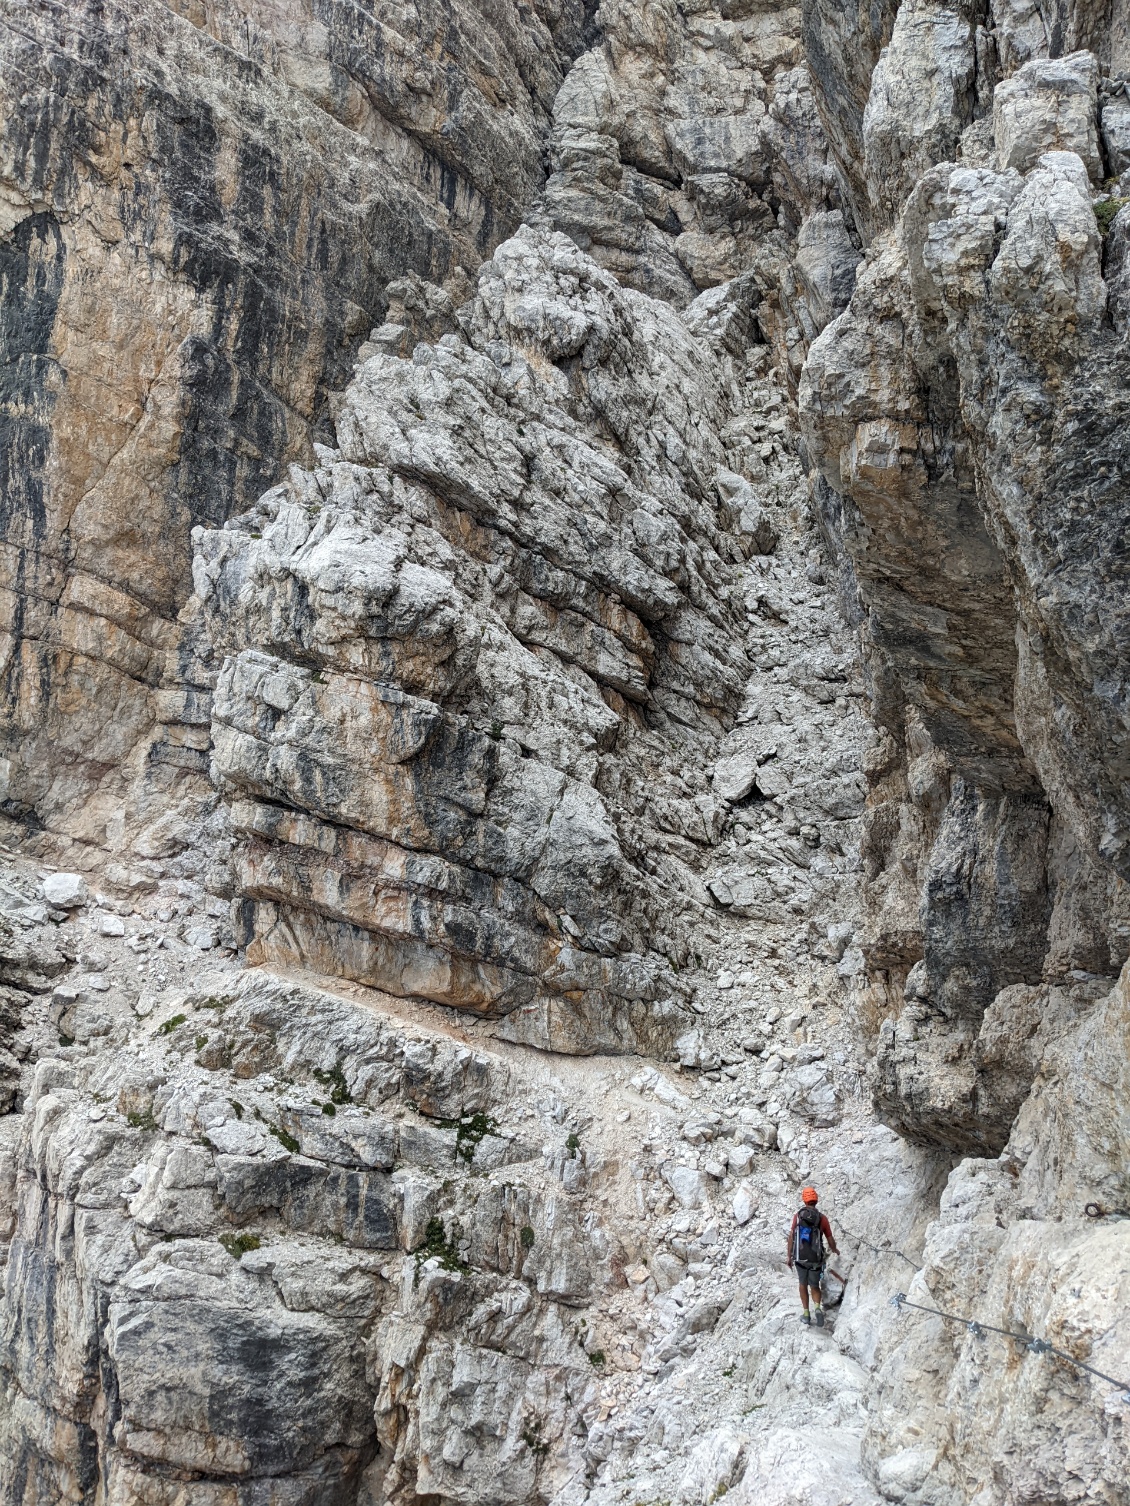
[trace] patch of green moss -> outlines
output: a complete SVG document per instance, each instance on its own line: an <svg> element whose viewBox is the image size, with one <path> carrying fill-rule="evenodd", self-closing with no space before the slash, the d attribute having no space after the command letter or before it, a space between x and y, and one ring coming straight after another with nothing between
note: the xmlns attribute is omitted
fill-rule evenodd
<svg viewBox="0 0 1130 1506"><path fill-rule="evenodd" d="M266 1126L269 1133L279 1141L288 1152L295 1153L299 1151L300 1147L299 1141L284 1129L268 1122Z"/></svg>
<svg viewBox="0 0 1130 1506"><path fill-rule="evenodd" d="M234 1259L240 1260L245 1253L258 1249L262 1246L259 1236L249 1233L229 1234L219 1236L219 1242Z"/></svg>
<svg viewBox="0 0 1130 1506"><path fill-rule="evenodd" d="M486 1135L496 1133L499 1124L493 1117L481 1112L457 1119L441 1119L437 1121L441 1127L456 1130L456 1151L458 1156L469 1164L473 1159L477 1146Z"/></svg>
<svg viewBox="0 0 1130 1506"><path fill-rule="evenodd" d="M195 1010L205 1009L223 1011L227 1006L229 1000L211 996L205 1000L197 1001L194 1005Z"/></svg>
<svg viewBox="0 0 1130 1506"><path fill-rule="evenodd" d="M580 1139L576 1133L570 1133L566 1141L566 1147L568 1154L571 1159L575 1159L580 1151Z"/></svg>
<svg viewBox="0 0 1130 1506"><path fill-rule="evenodd" d="M156 1130L158 1126L151 1108L141 1111L129 1111L126 1116L127 1122L130 1127L143 1130Z"/></svg>
<svg viewBox="0 0 1130 1506"><path fill-rule="evenodd" d="M69 1047L75 1044L74 1038L61 1033L58 1038L60 1046L65 1047Z"/></svg>
<svg viewBox="0 0 1130 1506"><path fill-rule="evenodd" d="M330 1089L330 1098L334 1105L348 1104L353 1102L352 1095L347 1085L343 1071L339 1065L335 1065L329 1072L314 1069L313 1075L317 1080Z"/></svg>
<svg viewBox="0 0 1130 1506"><path fill-rule="evenodd" d="M601 1367L605 1364L606 1358L604 1351L600 1349L589 1352L588 1357L591 1364L595 1367Z"/></svg>
<svg viewBox="0 0 1130 1506"><path fill-rule="evenodd" d="M1115 218L1121 209L1130 203L1130 198L1112 197L1093 206L1095 215L1101 234L1105 237L1109 232Z"/></svg>
<svg viewBox="0 0 1130 1506"><path fill-rule="evenodd" d="M528 1250L533 1247L535 1240L535 1234L534 1229L528 1225L522 1228L520 1232L520 1241L522 1248Z"/></svg>
<svg viewBox="0 0 1130 1506"><path fill-rule="evenodd" d="M450 1240L440 1217L432 1217L426 1226L424 1240L414 1253L416 1264L416 1280L418 1281L420 1268L429 1259L438 1258L442 1269L450 1271L455 1271L467 1269L466 1263L460 1260L456 1241L458 1230L456 1225Z"/></svg>
<svg viewBox="0 0 1130 1506"><path fill-rule="evenodd" d="M321 1111L325 1116L333 1117L337 1114L335 1105L332 1101L321 1104Z"/></svg>
<svg viewBox="0 0 1130 1506"><path fill-rule="evenodd" d="M202 1050L207 1044L208 1038L206 1034L198 1034L195 1038L195 1050L198 1052Z"/></svg>
<svg viewBox="0 0 1130 1506"><path fill-rule="evenodd" d="M155 1032L156 1035L171 1035L178 1027L186 1022L186 1016L182 1013L178 1013L160 1025Z"/></svg>
<svg viewBox="0 0 1130 1506"><path fill-rule="evenodd" d="M243 1105L237 1101L233 1100L229 1100L230 1105L235 1113L237 1120L242 1120L245 1111Z"/></svg>

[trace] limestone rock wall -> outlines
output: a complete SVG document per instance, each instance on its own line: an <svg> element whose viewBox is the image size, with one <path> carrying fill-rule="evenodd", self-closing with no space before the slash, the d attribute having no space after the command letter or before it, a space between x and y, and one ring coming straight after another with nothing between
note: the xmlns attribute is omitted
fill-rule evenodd
<svg viewBox="0 0 1130 1506"><path fill-rule="evenodd" d="M6 702L0 908L0 1181L6 1254L0 1408L5 1502L390 1506L808 1499L937 1506L1128 1501L1125 1468L1128 952L1126 341L1130 302L1130 21L1125 5L979 0L394 6L128 1L55 7L6 5L0 228ZM798 1184L820 1184L849 1270L834 1334L799 1330L780 1237ZM894 1290L1017 1339L891 1309Z"/></svg>
<svg viewBox="0 0 1130 1506"><path fill-rule="evenodd" d="M477 265L516 225L543 182L542 144L563 70L581 44L582 5L430 7L383 12L318 3L282 5L121 0L50 7L13 0L5 8L1 66L0 222L4 316L4 799L100 846L123 844L108 824L139 777L159 804L207 764L190 709L176 703L176 616L191 588L190 530L244 508L328 433L327 395L347 382L357 347L388 306L387 285L407 272L451 280L461 297Z"/></svg>
<svg viewBox="0 0 1130 1506"><path fill-rule="evenodd" d="M873 807L866 844L871 871L874 1008L884 1015L907 993L907 1048L901 1025L886 1026L880 1047L883 1101L905 1128L954 1146L998 1146L1011 1120L982 1115L972 1045L983 1013L1003 985L1062 980L1078 968L1112 976L1127 957L1124 783L1125 499L1120 485L1125 346L1103 277L1104 237L1092 206L1102 174L1096 57L1081 50L1061 58L1029 60L996 86L990 115L974 92L950 98L948 145L904 146L899 170L915 181L900 198L900 222L873 240L849 310L812 346L800 404L821 494L850 499L828 513L852 559L868 616L877 716L891 738L875 761ZM895 26L883 67L891 74L902 47L922 66L927 55ZM906 99L904 144L933 111ZM977 69L976 36L967 25L962 66ZM865 172L876 151L865 126L860 149ZM870 210L877 226L891 217L874 190ZM922 1072L921 1058L936 1050L938 1070ZM956 1105L960 1096L971 1106L968 1130ZM872 94L865 122L879 119ZM1119 263L1107 268L1117 292Z"/></svg>
<svg viewBox="0 0 1130 1506"><path fill-rule="evenodd" d="M1125 59L1122 8L901 4L873 66L875 32L839 26L848 52L815 75L822 115L868 244L848 309L810 346L799 403L817 502L858 591L878 742L869 759L859 1021L874 1042L875 1108L900 1134L960 1155L909 1291L919 1302L1042 1336L1080 1356L1103 1351L1116 1377L1125 1372L1125 1350L1111 1338L1122 1297L1085 1275L1125 1242L1101 1211L1127 1207L1116 1065L1083 1068L1100 1036L1120 1058L1127 951L1126 820L1127 508L1123 411L1127 384L1119 157L1115 151ZM1068 1370L1008 1374L1008 1347L925 1317L882 1345L864 1458L888 1499L922 1502L1123 1496L1119 1423L1086 1397ZM815 9L811 22L825 36L833 21ZM857 84L871 66L864 110ZM1073 1127L1056 1105L1074 1101Z"/></svg>

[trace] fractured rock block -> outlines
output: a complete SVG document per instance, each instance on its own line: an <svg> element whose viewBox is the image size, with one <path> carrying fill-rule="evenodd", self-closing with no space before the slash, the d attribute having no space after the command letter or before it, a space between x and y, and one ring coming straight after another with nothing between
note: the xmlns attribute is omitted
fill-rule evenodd
<svg viewBox="0 0 1130 1506"><path fill-rule="evenodd" d="M1092 181L1103 177L1097 122L1098 65L1093 53L1081 51L1056 59L1039 58L1029 62L995 88L993 107L994 136L1000 168L1014 168L1026 173L1047 151L1068 151L1079 155Z"/></svg>

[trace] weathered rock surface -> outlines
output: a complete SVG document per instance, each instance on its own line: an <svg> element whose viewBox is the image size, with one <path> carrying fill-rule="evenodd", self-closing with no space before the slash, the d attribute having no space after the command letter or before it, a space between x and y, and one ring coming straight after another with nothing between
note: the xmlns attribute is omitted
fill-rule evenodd
<svg viewBox="0 0 1130 1506"><path fill-rule="evenodd" d="M756 631L759 587L786 522L787 494L752 441L766 348L734 357L717 334L713 304L688 316L622 289L560 234L526 231L497 251L451 332L397 355L398 325L377 330L337 414L338 447L223 530L200 534L195 568L200 697L213 680L213 775L231 806L234 887L250 958L280 965L299 963L388 990L506 1019L509 1038L563 1050L667 1049L693 1019L678 969L691 960L691 930L712 902L753 914L760 893L749 877L702 880L730 806L749 800L753 779L693 790L682 771L747 756L736 719L752 720L751 659L769 645ZM861 802L849 766L823 771L816 803L836 822L851 821ZM780 784L762 794L805 805L784 748L766 750ZM832 657L812 665L815 677L847 674Z"/></svg>
<svg viewBox="0 0 1130 1506"><path fill-rule="evenodd" d="M311 450L311 438L327 434L327 395L346 383L358 345L389 304L388 284L409 273L449 282L460 298L480 260L515 227L543 182L542 144L563 70L580 45L581 4L428 6L377 12L297 1L292 6L119 0L54 7L8 0L0 59L0 214L5 388L3 551L6 799L87 840L121 847L113 822L129 780L148 768L156 809L206 762L193 709L177 699L175 618L191 587L191 528L224 522Z"/></svg>
<svg viewBox="0 0 1130 1506"><path fill-rule="evenodd" d="M1028 62L995 89L995 165L940 164L921 174L895 230L876 239L848 310L814 345L806 368L801 407L825 498L831 488L850 503L827 508L863 590L878 686L876 710L891 739L875 762L869 833L872 915L867 943L878 1009L886 1013L906 986L905 1024L885 1026L880 1045L881 1099L896 1123L945 1145L1000 1149L1012 1118L987 1116L974 1102L986 1086L973 1061L978 1022L1002 986L1065 979L1073 968L1115 974L1127 955L1124 780L1126 731L1120 710L1127 658L1125 500L1119 488L1124 346L1107 318L1101 242L1087 171L1098 172L1094 56L1079 52L1060 60Z"/></svg>
<svg viewBox="0 0 1130 1506"><path fill-rule="evenodd" d="M0 1500L104 1506L374 1506L835 1501L940 1506L1126 1502L1128 970L1126 339L1130 315L1130 24L1124 6L1062 0L485 5L350 10L313 2L44 6L7 5L0 233L4 317L5 719L0 869ZM831 1323L803 1329L782 1245L799 1184L816 1182L839 1239Z"/></svg>
<svg viewBox="0 0 1130 1506"><path fill-rule="evenodd" d="M355 1005L248 977L236 994L182 997L134 1031L116 1019L117 1057L41 1062L24 1104L25 1135L16 1149L17 1223L6 1274L6 1500L85 1498L100 1477L107 1501L180 1500L185 1487L222 1499L351 1500L381 1441L381 1478L404 1477L429 1494L419 1470L440 1481L446 1468L419 1437L435 1430L453 1468L448 1389L466 1375L494 1388L499 1405L469 1409L462 1434L483 1470L502 1468L512 1500L529 1497L544 1450L521 1447L523 1427L555 1444L574 1416L562 1392L582 1405L592 1369L556 1305L585 1302L600 1258L564 1192L541 1197L506 1174L489 1185L466 1180L488 1138L478 1126L506 1091L498 1064L442 1038L398 1037ZM529 1161L536 1147L509 1133L493 1165ZM30 1324L39 1336L33 1352L22 1342ZM442 1335L425 1353L430 1328Z"/></svg>
<svg viewBox="0 0 1130 1506"><path fill-rule="evenodd" d="M1116 1226L1084 1220L1083 1207L1125 1208L1117 1130L1093 1142L1085 1124L1108 1125L1111 1066L1073 1077L1080 1128L1069 1130L1054 1107L1061 1065L1097 1029L1120 1035L1128 936L1126 861L1127 508L1122 414L1127 377L1121 310L1122 238L1112 230L1099 106L1125 66L1123 22L1109 26L1097 7L992 6L993 31L965 6L901 5L860 123L842 92L824 91L822 115L844 161L870 242L848 309L812 345L801 383L800 414L826 524L860 594L879 742L870 758L858 1015L876 1043L876 1107L889 1124L923 1143L978 1157L955 1170L910 1294L927 1305L1039 1335L1079 1356L1102 1347L1123 1298L1081 1272L1125 1257ZM989 1377L1006 1361L989 1340L920 1316L884 1350L863 1456L887 1499L928 1502L1124 1497L1115 1414L1071 1368L1024 1363L1014 1386ZM1115 1343L1097 1369L1124 1376L1126 1352ZM1040 1193L1012 1196L1041 1167ZM1104 1317L1083 1314L1087 1300L1114 1304ZM876 129L894 115L877 158ZM862 66L862 45L838 77ZM1055 1304L1068 1289L1071 1320ZM1090 1441L1074 1455L1066 1436Z"/></svg>
<svg viewBox="0 0 1130 1506"><path fill-rule="evenodd" d="M782 250L807 214L838 207L838 186L819 130L801 44L799 10L792 6L633 4L616 0L599 6L601 40L572 69L554 104L553 173L546 187L545 208L580 245L628 284L682 305L700 291L763 265Z"/></svg>

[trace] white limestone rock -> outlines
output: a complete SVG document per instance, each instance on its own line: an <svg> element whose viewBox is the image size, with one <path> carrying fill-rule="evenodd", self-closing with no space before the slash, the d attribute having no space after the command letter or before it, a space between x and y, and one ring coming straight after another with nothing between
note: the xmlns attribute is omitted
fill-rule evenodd
<svg viewBox="0 0 1130 1506"><path fill-rule="evenodd" d="M59 872L51 874L42 881L41 892L46 903L60 909L76 909L86 905L88 894L86 882L81 875L73 873Z"/></svg>
<svg viewBox="0 0 1130 1506"><path fill-rule="evenodd" d="M996 87L993 103L993 122L999 168L1026 171L1035 165L1042 154L1049 151L1068 151L1080 157L1091 179L1100 179L1103 173L1097 119L1097 62L1092 52L1082 50L1056 59L1033 59Z"/></svg>

